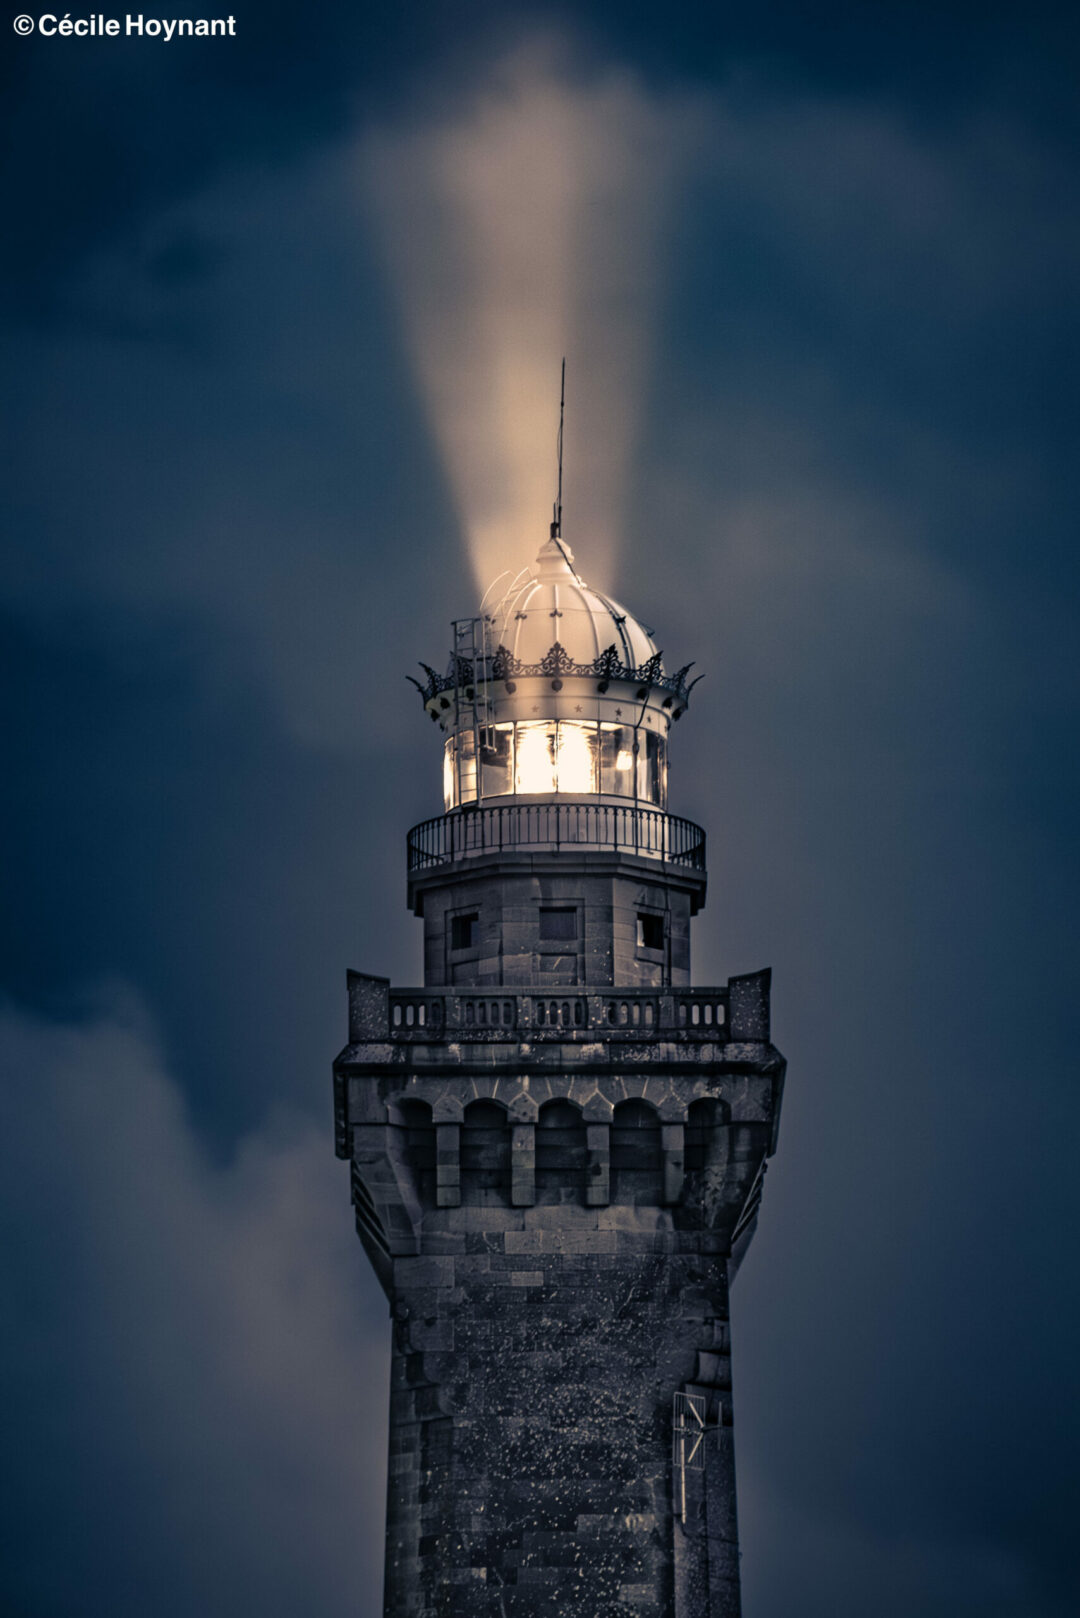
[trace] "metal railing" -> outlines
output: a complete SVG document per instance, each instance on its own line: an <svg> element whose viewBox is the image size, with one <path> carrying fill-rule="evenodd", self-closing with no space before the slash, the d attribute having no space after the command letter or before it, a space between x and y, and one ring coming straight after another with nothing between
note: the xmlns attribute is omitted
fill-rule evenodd
<svg viewBox="0 0 1080 1618"><path fill-rule="evenodd" d="M632 854L705 870L705 833L697 824L659 810L637 806L572 802L505 805L459 809L421 823L407 833L408 867L410 874L471 857L524 848L557 851L566 846Z"/></svg>

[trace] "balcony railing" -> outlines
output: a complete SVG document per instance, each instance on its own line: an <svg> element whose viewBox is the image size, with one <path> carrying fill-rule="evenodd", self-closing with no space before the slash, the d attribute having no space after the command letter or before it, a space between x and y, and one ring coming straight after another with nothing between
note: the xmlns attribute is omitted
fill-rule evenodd
<svg viewBox="0 0 1080 1618"><path fill-rule="evenodd" d="M444 990L402 989L389 991L389 1038L420 1042L452 1037L465 1041L567 1040L620 1037L630 1041L644 1037L680 1035L699 1040L728 1040L728 990L720 987L655 989L598 988L564 988L560 991L476 989Z"/></svg>
<svg viewBox="0 0 1080 1618"><path fill-rule="evenodd" d="M547 802L534 804L521 803L460 809L421 823L408 832L408 869L411 874L471 857L516 850L558 851L570 847L633 854L705 871L705 833L698 825L660 810L631 805Z"/></svg>

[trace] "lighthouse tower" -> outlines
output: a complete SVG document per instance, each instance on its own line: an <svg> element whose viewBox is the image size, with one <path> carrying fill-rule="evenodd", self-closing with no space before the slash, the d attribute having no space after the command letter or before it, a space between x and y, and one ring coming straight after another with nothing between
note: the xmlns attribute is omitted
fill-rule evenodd
<svg viewBox="0 0 1080 1618"><path fill-rule="evenodd" d="M583 581L556 522L531 571L491 611L455 622L447 673L428 668L420 696L441 743L444 812L408 833L408 902L424 928L424 986L395 988L384 978L349 973L349 1043L334 1064L337 1152L349 1161L358 1234L389 1298L394 1329L384 1618L737 1618L739 1603L728 1288L754 1229L766 1160L775 1147L785 1062L770 1042L767 970L709 987L691 986L690 921L706 899L705 832L668 811L668 743L689 702L688 667L669 674L649 632L622 607Z"/></svg>

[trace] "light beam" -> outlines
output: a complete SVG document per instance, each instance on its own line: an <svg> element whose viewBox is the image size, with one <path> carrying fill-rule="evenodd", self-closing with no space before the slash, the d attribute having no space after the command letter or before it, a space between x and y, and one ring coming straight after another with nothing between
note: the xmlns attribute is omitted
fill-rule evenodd
<svg viewBox="0 0 1080 1618"><path fill-rule="evenodd" d="M363 149L363 180L401 313L404 336L454 498L480 590L502 569L529 563L550 519L555 493L559 363L567 354L566 526L592 580L602 585L612 573L639 429L659 280L662 208L696 120L686 103L658 101L628 72L609 72L588 82L568 77L566 52L537 42L497 65L485 85L418 129L384 129L369 137Z"/></svg>

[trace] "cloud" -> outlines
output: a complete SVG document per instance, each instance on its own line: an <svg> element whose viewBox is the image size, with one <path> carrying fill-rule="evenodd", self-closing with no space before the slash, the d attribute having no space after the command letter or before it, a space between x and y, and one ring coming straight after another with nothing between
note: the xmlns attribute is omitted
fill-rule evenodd
<svg viewBox="0 0 1080 1618"><path fill-rule="evenodd" d="M76 330L26 332L12 345L11 432L19 463L10 560L0 592L16 612L65 635L101 626L107 639L154 632L196 646L205 679L225 693L256 678L293 739L305 746L353 754L373 744L397 744L417 720L404 674L420 655L437 660L450 635L437 601L421 597L412 584L437 553L443 569L464 571L434 456L427 455L406 379L384 332L385 317L351 190L351 147L261 177L234 174L84 259L71 277L83 318ZM205 267L186 277L160 276L160 260L174 251ZM411 602L407 625L392 607Z"/></svg>
<svg viewBox="0 0 1080 1618"><path fill-rule="evenodd" d="M250 1131L229 1163L212 1163L196 1138L142 1016L114 1007L81 1027L52 1026L8 1011L0 1020L5 1166L1 1193L8 1306L4 1356L8 1416L6 1525L25 1553L7 1561L3 1604L21 1612L134 1615L337 1614L356 1611L356 1589L378 1587L386 1443L370 1388L388 1386L388 1325L384 1301L367 1274L352 1227L345 1169L334 1160L329 1130L285 1114Z"/></svg>

